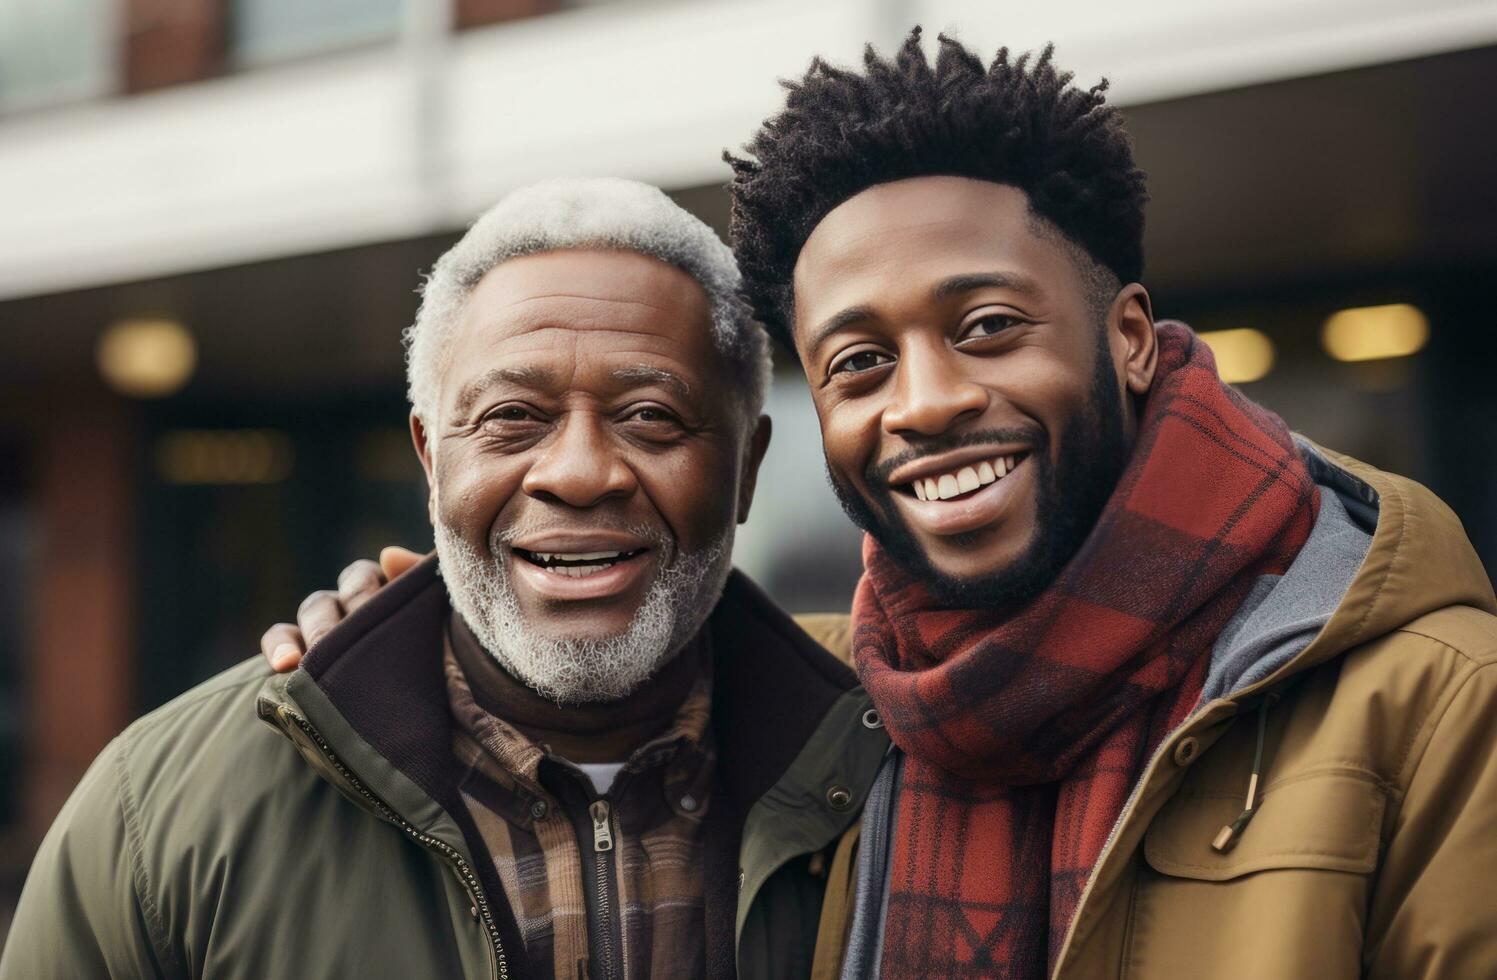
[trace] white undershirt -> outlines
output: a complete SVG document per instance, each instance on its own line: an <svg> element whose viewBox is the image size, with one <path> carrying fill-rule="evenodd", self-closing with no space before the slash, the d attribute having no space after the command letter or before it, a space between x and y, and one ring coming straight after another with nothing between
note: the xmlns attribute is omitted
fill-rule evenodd
<svg viewBox="0 0 1497 980"><path fill-rule="evenodd" d="M591 781L597 795L606 795L623 767L624 763L579 763L575 764Z"/></svg>

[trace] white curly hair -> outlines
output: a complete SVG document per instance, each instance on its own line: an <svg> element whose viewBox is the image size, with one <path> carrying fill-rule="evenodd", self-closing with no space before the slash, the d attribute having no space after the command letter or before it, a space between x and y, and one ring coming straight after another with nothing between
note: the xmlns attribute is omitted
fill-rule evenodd
<svg viewBox="0 0 1497 980"><path fill-rule="evenodd" d="M404 331L409 399L416 415L426 421L434 418L441 375L454 331L471 291L492 268L509 259L548 251L594 248L628 250L664 261L689 274L702 286L711 304L713 340L730 365L728 385L738 393L745 425L751 428L761 411L772 368L767 338L740 295L740 275L731 251L708 225L675 203L660 189L640 182L614 178L550 179L513 191L475 221L463 238L440 257L422 288L422 301L414 323Z"/></svg>

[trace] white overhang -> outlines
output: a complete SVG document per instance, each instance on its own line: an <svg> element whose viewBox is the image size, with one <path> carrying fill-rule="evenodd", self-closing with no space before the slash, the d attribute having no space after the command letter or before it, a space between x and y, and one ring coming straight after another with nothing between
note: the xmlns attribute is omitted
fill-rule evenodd
<svg viewBox="0 0 1497 980"><path fill-rule="evenodd" d="M673 188L718 183L727 177L720 151L740 145L782 97L775 80L799 74L813 53L851 63L869 38L887 50L913 22L952 32L979 48L1031 49L1053 39L1061 62L1084 83L1107 75L1114 101L1125 106L1497 43L1497 5L1487 0L1161 0L1129 5L1098 1L1043 4L911 0L900 2L720 0L592 7L454 35L415 28L399 43L167 90L0 119L0 300L453 230L515 185L547 175L609 174L635 177Z"/></svg>

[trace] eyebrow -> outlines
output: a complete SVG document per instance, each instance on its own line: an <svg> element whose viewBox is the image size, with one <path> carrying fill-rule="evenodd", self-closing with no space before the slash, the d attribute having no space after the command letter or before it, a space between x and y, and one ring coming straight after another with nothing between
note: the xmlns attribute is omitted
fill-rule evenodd
<svg viewBox="0 0 1497 980"><path fill-rule="evenodd" d="M555 388L558 378L553 372L537 367L504 367L491 369L464 387L455 404L455 414L465 417L486 390L501 384L508 384L531 389ZM660 384L687 401L691 398L692 389L686 381L670 371L646 365L635 365L617 369L610 373L610 380L625 387L640 387L651 384Z"/></svg>
<svg viewBox="0 0 1497 980"><path fill-rule="evenodd" d="M937 284L930 293L932 300L943 300L982 288L1005 288L1031 296L1039 295L1040 291L1037 281L1024 276L1010 273L993 272L963 274L950 277ZM849 326L875 318L872 308L865 306L854 306L843 310L830 317L817 328L810 341L810 349L815 350L830 336Z"/></svg>
<svg viewBox="0 0 1497 980"><path fill-rule="evenodd" d="M489 370L463 388L456 401L455 412L460 416L468 413L485 390L500 384L510 384L533 389L538 389L554 385L556 376L551 372L537 367L502 367Z"/></svg>
<svg viewBox="0 0 1497 980"><path fill-rule="evenodd" d="M690 399L692 392L690 385L683 379L670 371L646 365L635 365L614 370L610 375L610 380L622 385L637 387L653 384L657 384L670 390L683 399Z"/></svg>
<svg viewBox="0 0 1497 980"><path fill-rule="evenodd" d="M943 299L984 288L1003 288L1030 295L1037 295L1040 291L1038 283L1031 278L1017 274L993 272L957 275L944 280L933 289L931 294L933 299Z"/></svg>
<svg viewBox="0 0 1497 980"><path fill-rule="evenodd" d="M810 341L809 349L815 351L830 336L849 326L872 319L876 316L868 306L855 306L843 310L830 317L817 328Z"/></svg>

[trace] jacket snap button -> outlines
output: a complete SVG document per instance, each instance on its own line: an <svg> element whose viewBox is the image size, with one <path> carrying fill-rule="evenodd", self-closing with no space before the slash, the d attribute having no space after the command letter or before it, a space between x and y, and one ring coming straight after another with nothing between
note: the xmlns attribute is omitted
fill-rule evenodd
<svg viewBox="0 0 1497 980"><path fill-rule="evenodd" d="M476 905L470 907L469 911L471 917L476 921L479 917L479 911Z"/></svg>
<svg viewBox="0 0 1497 980"><path fill-rule="evenodd" d="M1197 739L1193 737L1185 737L1174 748L1173 757L1176 764L1183 767L1191 764L1198 756L1200 747Z"/></svg>
<svg viewBox="0 0 1497 980"><path fill-rule="evenodd" d="M844 786L833 786L828 790L826 798L828 803L833 809L841 811L846 809L852 804L852 793Z"/></svg>
<svg viewBox="0 0 1497 980"><path fill-rule="evenodd" d="M548 811L548 806L544 801L538 800L531 804L530 809L530 814L533 820L540 821L546 818Z"/></svg>
<svg viewBox="0 0 1497 980"><path fill-rule="evenodd" d="M874 730L884 727L879 714L875 709L868 709L863 714L861 720L865 728Z"/></svg>

